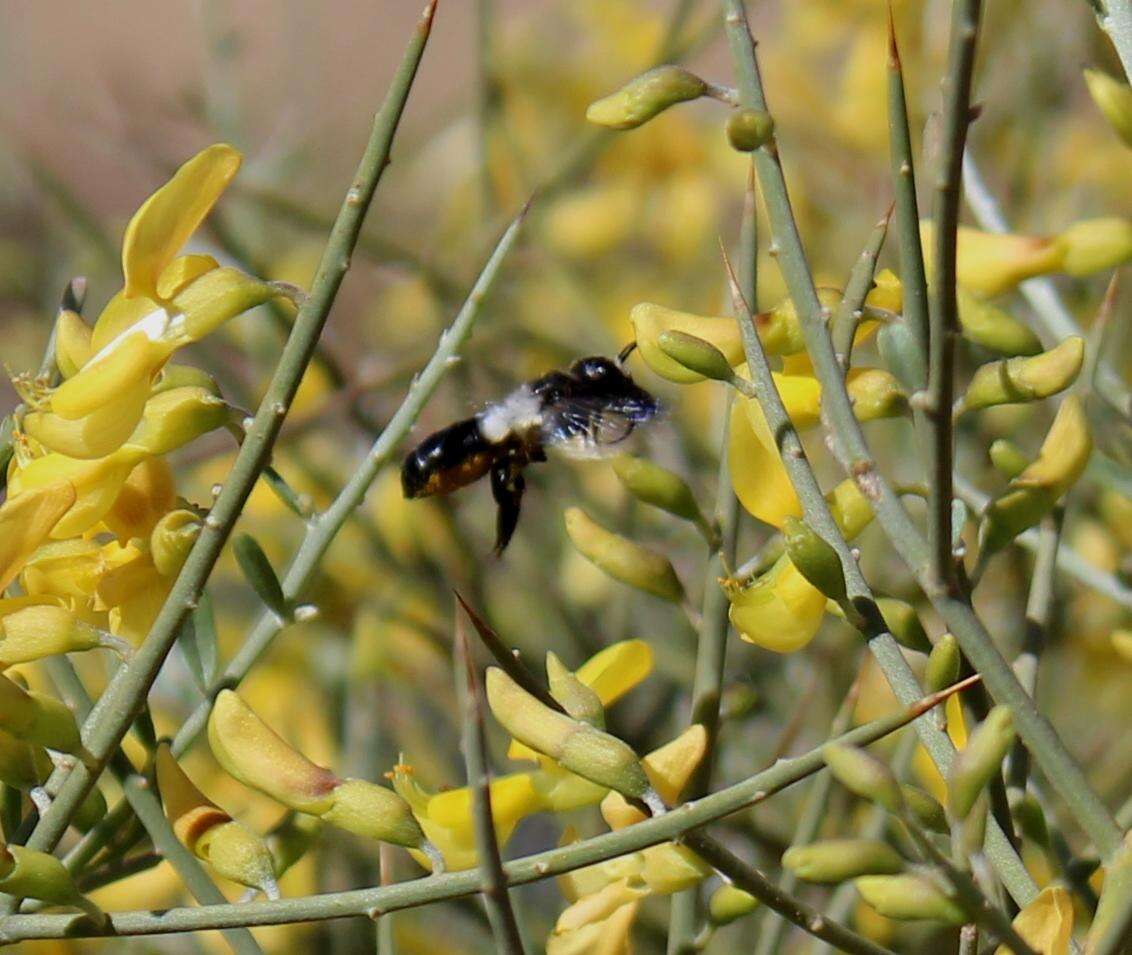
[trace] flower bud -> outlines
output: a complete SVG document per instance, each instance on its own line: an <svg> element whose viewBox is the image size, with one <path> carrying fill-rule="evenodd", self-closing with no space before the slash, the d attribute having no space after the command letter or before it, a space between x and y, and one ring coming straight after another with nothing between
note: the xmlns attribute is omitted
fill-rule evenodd
<svg viewBox="0 0 1132 955"><path fill-rule="evenodd" d="M0 878L0 890L18 898L31 898L57 905L74 905L82 898L63 863L50 853L29 849L19 845L9 845L2 851L9 861L4 864L8 869L7 874Z"/></svg>
<svg viewBox="0 0 1132 955"><path fill-rule="evenodd" d="M577 550L610 577L671 602L678 603L684 599L684 589L667 558L605 528L595 522L578 507L567 508L564 516L567 534Z"/></svg>
<svg viewBox="0 0 1132 955"><path fill-rule="evenodd" d="M726 126L727 139L733 148L741 152L752 152L770 141L774 133L774 121L770 114L763 110L747 108L739 108L731 111Z"/></svg>
<svg viewBox="0 0 1132 955"><path fill-rule="evenodd" d="M930 652L924 677L925 689L930 693L938 692L954 684L958 680L961 667L962 657L956 638L951 633L945 633L940 638Z"/></svg>
<svg viewBox="0 0 1132 955"><path fill-rule="evenodd" d="M945 835L950 831L944 808L934 797L922 789L905 783L901 788L902 795L907 806L920 825L930 831Z"/></svg>
<svg viewBox="0 0 1132 955"><path fill-rule="evenodd" d="M151 397L162 392L184 387L193 387L202 388L215 396L220 397L221 393L220 389L214 378L204 370L194 366L170 363L165 366L151 387L150 392Z"/></svg>
<svg viewBox="0 0 1132 955"><path fill-rule="evenodd" d="M1029 458L1012 442L1006 439L998 439L991 443L988 454L993 465L1004 477L1011 480L1021 474L1031 462Z"/></svg>
<svg viewBox="0 0 1132 955"><path fill-rule="evenodd" d="M616 475L629 492L638 499L688 521L703 525L706 521L690 488L684 480L675 474L646 459L622 454L613 458L612 463Z"/></svg>
<svg viewBox="0 0 1132 955"><path fill-rule="evenodd" d="M875 602L890 633L901 645L919 652L930 652L931 646L915 608L906 602L895 598L887 597L878 597Z"/></svg>
<svg viewBox="0 0 1132 955"><path fill-rule="evenodd" d="M852 403L855 416L861 421L867 421L898 416L904 414L908 409L908 398L893 374L882 369L870 368L852 370L847 379L846 387Z"/></svg>
<svg viewBox="0 0 1132 955"><path fill-rule="evenodd" d="M1085 947L1086 955L1100 951L1103 940L1107 952L1121 951L1120 937L1114 934L1122 929L1127 932L1127 912L1132 903L1132 833L1126 833L1123 844L1106 863L1104 883L1093 922L1090 928ZM1072 907L1066 898L1062 904L1062 911L1068 910L1068 928L1072 929Z"/></svg>
<svg viewBox="0 0 1132 955"><path fill-rule="evenodd" d="M202 520L195 512L184 509L179 509L169 512L158 521L150 537L150 552L154 566L161 576L171 578L178 574L199 534L202 527Z"/></svg>
<svg viewBox="0 0 1132 955"><path fill-rule="evenodd" d="M707 732L701 724L694 724L673 740L644 756L641 761L649 781L665 803L670 805L675 803L702 759L707 747ZM601 800L600 812L611 829L620 829L644 820L645 816L641 810L631 805L619 792L611 791Z"/></svg>
<svg viewBox="0 0 1132 955"><path fill-rule="evenodd" d="M661 332L657 340L661 352L690 371L705 378L727 382L734 378L734 372L725 355L713 344L695 336L674 329Z"/></svg>
<svg viewBox="0 0 1132 955"><path fill-rule="evenodd" d="M859 796L872 801L895 813L902 807L902 795L899 785L888 766L862 749L839 743L828 743L822 749L822 755L832 775L843 785Z"/></svg>
<svg viewBox="0 0 1132 955"><path fill-rule="evenodd" d="M844 573L839 556L834 548L802 520L794 517L786 517L782 528L787 555L799 573L825 596L837 602L843 601L846 597L846 587Z"/></svg>
<svg viewBox="0 0 1132 955"><path fill-rule="evenodd" d="M630 317L641 356L650 369L667 380L684 384L702 381L706 377L703 373L691 369L665 352L661 347L659 339L663 332L680 332L706 342L721 352L727 365L733 366L743 361L744 353L740 329L736 321L729 317L708 317L675 310L651 303L640 303L631 310ZM678 340L669 337L670 346Z"/></svg>
<svg viewBox="0 0 1132 955"><path fill-rule="evenodd" d="M1083 73L1089 92L1094 102L1125 145L1132 147L1132 87L1126 82L1114 78L1102 71L1085 69Z"/></svg>
<svg viewBox="0 0 1132 955"><path fill-rule="evenodd" d="M743 890L727 882L714 891L708 903L708 917L713 926L723 926L731 923L755 910L759 903L755 897Z"/></svg>
<svg viewBox="0 0 1132 955"><path fill-rule="evenodd" d="M1076 222L1058 236L1065 250L1062 270L1071 276L1082 276L1118 267L1132 258L1132 221L1117 216Z"/></svg>
<svg viewBox="0 0 1132 955"><path fill-rule="evenodd" d="M971 734L964 749L957 754L948 773L948 810L953 817L961 820L968 816L976 800L994 776L1000 773L1003 760L1014 742L1015 733L1011 711L1007 707L998 706L990 711L986 718Z"/></svg>
<svg viewBox="0 0 1132 955"><path fill-rule="evenodd" d="M671 65L663 65L638 76L617 91L589 105L586 112L586 120L597 125L620 130L636 128L677 103L697 99L705 94L707 86L701 78L682 68Z"/></svg>
<svg viewBox="0 0 1132 955"><path fill-rule="evenodd" d="M595 691L580 680L573 672L569 670L553 652L548 651L546 657L546 669L550 694L571 717L601 729L605 729L604 709L600 699Z"/></svg>
<svg viewBox="0 0 1132 955"><path fill-rule="evenodd" d="M1029 357L1016 357L997 361L981 366L975 373L959 405L961 411L970 411L1001 404L1025 402L1046 398L1068 388L1076 379L1084 360L1085 344L1082 338L1074 336L1068 338L1051 350Z"/></svg>
<svg viewBox="0 0 1132 955"><path fill-rule="evenodd" d="M177 838L199 858L208 863L221 876L243 885L261 890L270 898L278 896L272 857L263 840L235 821L200 792L174 759L167 744L163 743L158 747L155 759L156 774L162 802Z"/></svg>
<svg viewBox="0 0 1132 955"><path fill-rule="evenodd" d="M816 634L825 613L827 598L802 575L787 555L783 554L770 569L758 578L751 586L741 589L725 585L730 605L729 618L743 640L779 653L793 652L805 646Z"/></svg>
<svg viewBox="0 0 1132 955"><path fill-rule="evenodd" d="M685 890L698 884L714 871L691 850L675 843L663 843L641 851L642 865L639 876L654 894L666 895Z"/></svg>
<svg viewBox="0 0 1132 955"><path fill-rule="evenodd" d="M91 338L92 330L77 312L62 308L57 315L54 342L56 366L64 379L70 378L88 361L92 354Z"/></svg>
<svg viewBox="0 0 1132 955"><path fill-rule="evenodd" d="M987 506L980 531L981 543L988 553L1001 549L1023 531L1038 523L1076 481L1084 470L1092 449L1092 441L1083 404L1078 396L1070 395L1062 403L1036 459L1011 481L1009 489Z"/></svg>
<svg viewBox="0 0 1132 955"><path fill-rule="evenodd" d="M871 505L854 480L850 478L841 482L825 495L832 516L839 529L847 540L853 540L866 528L873 518L873 513Z"/></svg>
<svg viewBox="0 0 1132 955"><path fill-rule="evenodd" d="M73 712L60 701L33 691L29 692L6 676L0 675L0 728L18 738L62 752L75 754L82 751L82 745L78 728Z"/></svg>
<svg viewBox="0 0 1132 955"><path fill-rule="evenodd" d="M350 832L402 846L418 848L425 844L425 837L407 802L391 790L374 783L358 779L346 779L339 783L331 793L331 806L320 814L323 820Z"/></svg>
<svg viewBox="0 0 1132 955"><path fill-rule="evenodd" d="M1008 291L1027 278L1057 270L1061 264L1063 251L1056 239L989 232L960 226L957 237L957 274L958 284L976 294L992 297ZM932 221L921 221L921 239L925 248L931 248L934 226Z"/></svg>
<svg viewBox="0 0 1132 955"><path fill-rule="evenodd" d="M213 754L226 772L241 783L265 793L290 808L316 815L324 814L333 805L333 791L340 781L334 773L309 761L285 742L258 717L233 690L224 690L217 696L208 724L208 738Z"/></svg>
<svg viewBox="0 0 1132 955"><path fill-rule="evenodd" d="M792 300L788 296L768 312L758 313L755 317L756 327L768 355L791 355L800 353L806 350L805 338L797 312ZM818 300L823 307L832 310L840 304L842 294L839 289L824 286L817 289Z"/></svg>
<svg viewBox="0 0 1132 955"><path fill-rule="evenodd" d="M589 780L627 795L640 798L654 793L638 757L628 745L611 735L549 708L523 689L502 670L491 666L486 673L486 692L489 705L496 718L513 737L533 749L553 759L565 768Z"/></svg>
<svg viewBox="0 0 1132 955"><path fill-rule="evenodd" d="M782 856L782 866L807 882L834 884L863 875L874 874L894 874L903 871L904 859L884 841L869 839L828 839L804 845L792 846Z"/></svg>
<svg viewBox="0 0 1132 955"><path fill-rule="evenodd" d="M31 602L40 598L10 598L24 605L7 611L6 605L11 606L10 600L0 600L0 666L6 667L59 654L89 650L106 644L106 635L84 622L72 610L49 603Z"/></svg>
<svg viewBox="0 0 1132 955"><path fill-rule="evenodd" d="M141 422L130 436L127 444L154 456L164 455L223 425L229 416L228 406L224 401L203 388L195 386L187 386L160 392L146 402Z"/></svg>
<svg viewBox="0 0 1132 955"><path fill-rule="evenodd" d="M958 316L964 338L998 353L1008 355L1036 355L1043 349L1040 339L1028 326L1014 318L1004 310L959 287L957 294Z"/></svg>
<svg viewBox="0 0 1132 955"><path fill-rule="evenodd" d="M967 920L963 909L927 877L915 874L877 875L859 877L854 883L863 900L881 915L896 920L931 920L950 925L963 925Z"/></svg>

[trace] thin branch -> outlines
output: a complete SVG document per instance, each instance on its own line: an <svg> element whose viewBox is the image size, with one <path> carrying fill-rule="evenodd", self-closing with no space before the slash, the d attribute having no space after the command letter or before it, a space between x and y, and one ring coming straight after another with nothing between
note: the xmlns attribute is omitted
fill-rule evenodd
<svg viewBox="0 0 1132 955"><path fill-rule="evenodd" d="M850 367L855 336L863 316L865 300L872 285L876 264L886 236L893 210L891 206L887 213L876 224L851 272L840 303L832 318L832 332L835 352L838 356L842 368L847 372ZM755 298L745 296L748 302L755 303Z"/></svg>
<svg viewBox="0 0 1132 955"><path fill-rule="evenodd" d="M101 929L83 915L50 913L7 916L0 921L0 944L45 938L152 935L316 921L363 915L374 917L407 908L474 895L480 891L484 876L479 869L447 873L381 887L289 899L254 901L237 906L225 904L175 908L161 912L145 910L109 914L109 924ZM746 780L673 810L628 827L503 864L509 887L531 883L676 839L695 829L758 804L791 785L825 768L821 747L799 757L780 762ZM854 728L835 742L858 746L866 746L908 725L957 692L969 687L978 678L972 678L923 698L899 712Z"/></svg>

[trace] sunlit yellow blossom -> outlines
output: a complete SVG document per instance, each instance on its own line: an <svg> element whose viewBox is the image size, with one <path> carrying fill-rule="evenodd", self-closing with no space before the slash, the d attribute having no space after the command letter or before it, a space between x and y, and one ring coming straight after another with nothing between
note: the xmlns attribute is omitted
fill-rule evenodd
<svg viewBox="0 0 1132 955"><path fill-rule="evenodd" d="M1064 955L1068 952L1074 921L1074 912L1069 892L1062 886L1047 886L1014 917L1013 926L1019 934L1033 949L1046 955ZM1006 955L1011 949L1005 945L1000 945L995 951L995 955Z"/></svg>
<svg viewBox="0 0 1132 955"><path fill-rule="evenodd" d="M52 532L60 520L76 502L76 486L60 474L53 480L44 482L38 487L27 489L23 493L9 481L8 498L0 507L0 590L8 586L34 551Z"/></svg>

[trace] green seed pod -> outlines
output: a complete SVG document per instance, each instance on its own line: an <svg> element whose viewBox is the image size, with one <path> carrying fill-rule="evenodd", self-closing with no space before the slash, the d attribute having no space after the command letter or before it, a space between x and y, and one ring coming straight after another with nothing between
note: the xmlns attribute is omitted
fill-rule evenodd
<svg viewBox="0 0 1132 955"><path fill-rule="evenodd" d="M764 110L745 108L731 110L726 126L726 132L729 143L736 150L742 152L751 152L761 147L772 139L774 132L774 121L772 116Z"/></svg>
<svg viewBox="0 0 1132 955"><path fill-rule="evenodd" d="M1007 479L1013 479L1023 472L1032 461L1012 442L1006 439L996 439L989 448L989 456L993 466Z"/></svg>
<svg viewBox="0 0 1132 955"><path fill-rule="evenodd" d="M642 501L693 523L702 524L706 522L690 488L682 478L646 459L622 454L612 459L613 470L621 482L632 495Z"/></svg>
<svg viewBox="0 0 1132 955"><path fill-rule="evenodd" d="M247 534L242 534L234 541L234 554L245 577L268 609L280 617L285 619L288 615L287 603L280 583L273 567L255 538Z"/></svg>
<svg viewBox="0 0 1132 955"><path fill-rule="evenodd" d="M1117 216L1083 221L1074 224L1059 235L1058 240L1065 250L1062 271L1074 276L1084 276L1118 267L1132 258L1132 221Z"/></svg>
<svg viewBox="0 0 1132 955"><path fill-rule="evenodd" d="M727 925L755 910L759 904L757 899L745 891L731 884L723 884L713 892L709 900L708 913L709 919L712 925L719 926Z"/></svg>
<svg viewBox="0 0 1132 955"><path fill-rule="evenodd" d="M957 291L958 315L964 338L998 353L1006 355L1035 355L1042 351L1042 344L1037 335L1027 326L1014 318L1005 311L959 287Z"/></svg>
<svg viewBox="0 0 1132 955"><path fill-rule="evenodd" d="M61 702L39 693L28 691L9 678L0 674L0 728L20 739L66 753L78 753L82 747L78 728L73 712Z"/></svg>
<svg viewBox="0 0 1132 955"><path fill-rule="evenodd" d="M962 908L926 877L913 874L875 875L858 878L854 883L864 901L883 916L897 920L931 920L950 925L962 925L968 920Z"/></svg>
<svg viewBox="0 0 1132 955"><path fill-rule="evenodd" d="M320 815L323 820L342 829L375 839L411 848L421 848L425 842L425 837L407 802L391 790L371 782L358 779L345 779L331 793L332 805Z"/></svg>
<svg viewBox="0 0 1132 955"><path fill-rule="evenodd" d="M590 687L583 683L573 672L569 670L553 652L548 651L546 657L546 669L550 694L571 717L600 729L605 729L604 707L598 694Z"/></svg>
<svg viewBox="0 0 1132 955"><path fill-rule="evenodd" d="M962 657L956 638L951 633L944 633L931 650L925 672L925 689L930 693L938 692L955 683L959 677Z"/></svg>
<svg viewBox="0 0 1132 955"><path fill-rule="evenodd" d="M485 686L489 706L497 720L516 740L553 759L565 768L591 781L626 795L641 798L654 793L637 756L629 746L619 739L594 727L551 709L523 689L502 670L492 667L486 671Z"/></svg>
<svg viewBox="0 0 1132 955"><path fill-rule="evenodd" d="M921 826L933 832L945 835L950 832L945 810L938 800L927 792L915 786L902 784L901 791L907 806Z"/></svg>
<svg viewBox="0 0 1132 955"><path fill-rule="evenodd" d="M801 575L825 596L839 603L846 599L846 584L840 559L834 548L803 521L794 517L786 517L782 529L787 555Z"/></svg>
<svg viewBox="0 0 1132 955"><path fill-rule="evenodd" d="M714 380L729 382L735 377L733 370L726 357L715 345L688 333L673 329L661 332L657 340L658 347L666 356L697 375Z"/></svg>
<svg viewBox="0 0 1132 955"><path fill-rule="evenodd" d="M619 130L636 128L677 103L697 99L705 94L708 86L701 78L682 68L671 65L663 65L638 76L617 91L589 105L586 112L586 120L597 125Z"/></svg>
<svg viewBox="0 0 1132 955"><path fill-rule="evenodd" d="M595 522L578 507L567 508L564 516L567 534L575 547L581 554L611 577L624 583L674 603L678 603L684 599L684 590L668 558L608 530Z"/></svg>
<svg viewBox="0 0 1132 955"><path fill-rule="evenodd" d="M9 845L6 850L12 861L10 869L0 881L0 890L18 898L31 898L58 905L74 905L81 897L67 870L59 859L49 853L33 850L17 845Z"/></svg>
<svg viewBox="0 0 1132 955"><path fill-rule="evenodd" d="M1132 148L1132 89L1127 82L1116 79L1101 71L1086 68L1083 73L1090 94L1094 102L1122 141L1128 146Z"/></svg>
<svg viewBox="0 0 1132 955"><path fill-rule="evenodd" d="M1053 349L1033 356L1004 359L981 366L975 373L957 409L961 411L970 411L1003 404L1028 402L1049 397L1067 388L1075 381L1083 363L1085 351L1084 339L1074 336L1066 339Z"/></svg>
<svg viewBox="0 0 1132 955"><path fill-rule="evenodd" d="M951 815L958 819L965 819L979 795L993 777L1001 771L1001 765L1015 738L1012 714L1006 706L996 706L969 737L966 747L957 754L948 775L948 804Z"/></svg>
<svg viewBox="0 0 1132 955"><path fill-rule="evenodd" d="M791 847L782 857L782 865L801 879L813 883L834 884L864 875L875 874L895 874L904 870L904 860L893 848L883 841L871 839L832 839Z"/></svg>
<svg viewBox="0 0 1132 955"><path fill-rule="evenodd" d="M1086 940L1085 953L1089 955L1099 951L1114 952L1126 950L1120 945L1121 939L1117 934L1121 929L1127 934L1127 911L1132 904L1132 832L1125 836L1123 845L1105 865L1105 878L1096 913ZM1126 934L1123 942L1128 942Z"/></svg>
<svg viewBox="0 0 1132 955"><path fill-rule="evenodd" d="M839 743L829 743L822 748L822 755L833 776L844 786L863 798L868 799L895 813L902 807L902 795L899 785L888 766L862 749Z"/></svg>
<svg viewBox="0 0 1132 955"><path fill-rule="evenodd" d="M879 597L876 601L877 606L887 627L895 639L903 646L919 652L930 652L931 644L914 607L905 601L889 597Z"/></svg>

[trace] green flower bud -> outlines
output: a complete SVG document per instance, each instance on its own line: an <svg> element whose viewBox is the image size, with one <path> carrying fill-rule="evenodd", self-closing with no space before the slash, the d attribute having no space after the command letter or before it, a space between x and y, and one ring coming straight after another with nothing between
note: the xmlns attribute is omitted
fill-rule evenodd
<svg viewBox="0 0 1132 955"><path fill-rule="evenodd" d="M597 125L620 130L636 128L677 103L697 99L705 94L708 86L701 78L682 68L671 65L663 65L638 76L617 91L591 104L586 110L586 119Z"/></svg>
<svg viewBox="0 0 1132 955"><path fill-rule="evenodd" d="M619 739L594 727L551 709L523 689L502 670L491 666L486 673L485 685L489 706L497 720L516 740L553 759L565 768L593 782L626 795L640 798L651 797L655 794L637 756L629 746Z"/></svg>
<svg viewBox="0 0 1132 955"><path fill-rule="evenodd" d="M1132 147L1132 89L1127 82L1116 79L1101 71L1086 68L1083 73L1090 94L1094 102L1125 145Z"/></svg>
<svg viewBox="0 0 1132 955"><path fill-rule="evenodd" d="M893 374L883 369L860 369L851 371L847 381L847 390L852 402L855 416L862 421L894 417L905 413L908 408L908 398Z"/></svg>
<svg viewBox="0 0 1132 955"><path fill-rule="evenodd" d="M958 407L959 411L971 411L1002 404L1027 402L1046 398L1067 388L1075 381L1082 366L1085 352L1085 344L1082 338L1074 336L1065 340L1053 349L1033 356L1004 359L981 366L975 373Z"/></svg>
<svg viewBox="0 0 1132 955"><path fill-rule="evenodd" d="M721 351L729 368L743 361L744 353L740 328L732 317L704 316L672 309L653 303L646 302L635 305L629 313L641 357L651 370L665 379L686 385L704 380L705 375L668 355L661 347L660 338L665 332L679 332L708 343ZM666 339L670 345L684 340L678 337ZM715 361L714 370L721 370Z"/></svg>
<svg viewBox="0 0 1132 955"><path fill-rule="evenodd" d="M894 874L903 871L905 861L893 848L883 841L871 839L830 839L789 848L782 857L782 866L803 880L816 883L834 884L863 875L874 874Z"/></svg>
<svg viewBox="0 0 1132 955"><path fill-rule="evenodd" d="M855 886L865 902L883 916L897 920L931 920L950 925L961 925L968 921L962 908L926 877L913 874L864 876L855 881Z"/></svg>
<svg viewBox="0 0 1132 955"><path fill-rule="evenodd" d="M958 316L964 338L998 353L1006 355L1035 355L1042 351L1041 341L1030 328L1001 309L959 287L957 292Z"/></svg>
<svg viewBox="0 0 1132 955"><path fill-rule="evenodd" d="M1015 738L1012 714L1007 707L999 706L993 709L969 737L966 747L957 754L948 775L948 807L952 816L957 819L966 818L978 797L993 777L1001 771L1001 765Z"/></svg>
<svg viewBox="0 0 1132 955"><path fill-rule="evenodd" d="M139 449L153 456L164 455L223 425L228 420L229 410L225 402L201 387L188 386L161 392L147 401L141 420L127 441L125 447Z"/></svg>
<svg viewBox="0 0 1132 955"><path fill-rule="evenodd" d="M951 633L944 633L931 650L925 672L925 689L930 693L938 692L955 683L959 677L962 657L956 638Z"/></svg>
<svg viewBox="0 0 1132 955"><path fill-rule="evenodd" d="M902 795L899 785L888 766L862 749L838 743L829 743L822 748L822 755L833 776L844 786L863 798L868 799L895 813L902 807Z"/></svg>
<svg viewBox="0 0 1132 955"><path fill-rule="evenodd" d="M581 554L612 578L674 603L679 603L684 597L684 589L667 558L608 530L595 522L578 507L567 508L564 516L567 534L575 547Z"/></svg>
<svg viewBox="0 0 1132 955"><path fill-rule="evenodd" d="M840 603L846 596L846 584L840 559L834 548L803 521L794 517L786 517L782 529L787 555L802 576L828 598Z"/></svg>
<svg viewBox="0 0 1132 955"><path fill-rule="evenodd" d="M210 270L197 278L174 296L173 303L176 309L184 314L184 341L198 341L230 319L268 301L282 294L277 287L249 276L234 268L223 267Z"/></svg>
<svg viewBox="0 0 1132 955"><path fill-rule="evenodd" d="M167 512L157 523L150 536L150 552L155 568L163 577L172 578L178 574L199 534L202 527L202 519L192 511L184 509Z"/></svg>
<svg viewBox="0 0 1132 955"><path fill-rule="evenodd" d="M770 114L763 110L747 108L739 108L731 111L726 126L727 139L733 148L741 152L752 152L770 141L774 133L774 121Z"/></svg>
<svg viewBox="0 0 1132 955"><path fill-rule="evenodd" d="M572 717L600 729L605 729L604 707L598 694L590 687L583 683L573 672L569 670L553 652L548 651L546 657L546 669L550 694L563 708Z"/></svg>
<svg viewBox="0 0 1132 955"><path fill-rule="evenodd" d="M904 784L901 789L906 805L920 825L930 831L945 835L950 832L945 810L938 800L927 792L915 786Z"/></svg>
<svg viewBox="0 0 1132 955"><path fill-rule="evenodd" d="M383 841L412 848L421 848L426 840L407 802L391 790L377 784L358 779L346 779L336 786L331 795L332 802L329 808L320 814L323 820L342 829Z"/></svg>
<svg viewBox="0 0 1132 955"><path fill-rule="evenodd" d="M889 631L901 645L919 652L930 652L931 646L915 608L905 601L889 597L877 597L876 604Z"/></svg>
<svg viewBox="0 0 1132 955"><path fill-rule="evenodd" d="M708 909L709 919L714 926L725 926L755 910L759 904L757 899L745 891L731 884L722 884L710 897Z"/></svg>
<svg viewBox="0 0 1132 955"><path fill-rule="evenodd" d="M11 679L0 674L0 727L15 737L65 753L78 753L82 748L78 727L73 712L60 701L36 692L29 692Z"/></svg>
<svg viewBox="0 0 1132 955"><path fill-rule="evenodd" d="M669 358L696 374L710 379L728 382L734 378L734 373L725 355L713 344L690 334L675 329L659 333L657 343L661 351Z"/></svg>
<svg viewBox="0 0 1132 955"><path fill-rule="evenodd" d="M49 853L33 850L17 845L9 845L4 852L11 860L8 873L0 879L0 890L18 898L31 898L57 905L74 905L81 897L63 863L56 857Z"/></svg>
<svg viewBox="0 0 1132 955"><path fill-rule="evenodd" d="M996 439L989 448L989 456L993 466L1007 479L1013 479L1025 470L1032 461L1012 442L1006 439Z"/></svg>
<svg viewBox="0 0 1132 955"><path fill-rule="evenodd" d="M270 898L278 896L272 858L263 840L238 822L230 820L211 826L194 841L193 851L222 877L246 886L260 889Z"/></svg>
<svg viewBox="0 0 1132 955"><path fill-rule="evenodd" d="M706 521L689 486L682 478L646 459L627 455L619 455L612 459L613 468L620 481L633 496L642 501L693 523L706 525Z"/></svg>
<svg viewBox="0 0 1132 955"><path fill-rule="evenodd" d="M1063 271L1074 276L1083 276L1117 267L1127 262L1132 256L1132 220L1116 217L1108 217L1074 223L1057 237L1064 249Z"/></svg>
<svg viewBox="0 0 1132 955"><path fill-rule="evenodd" d="M185 387L192 387L201 388L217 397L221 396L220 388L213 377L202 369L193 366L177 364L167 364L155 380L150 390L151 396L178 388Z"/></svg>
<svg viewBox="0 0 1132 955"><path fill-rule="evenodd" d="M256 539L246 533L237 537L234 543L234 552L238 563L245 577L268 609L280 617L285 619L290 615L282 588L274 569Z"/></svg>

